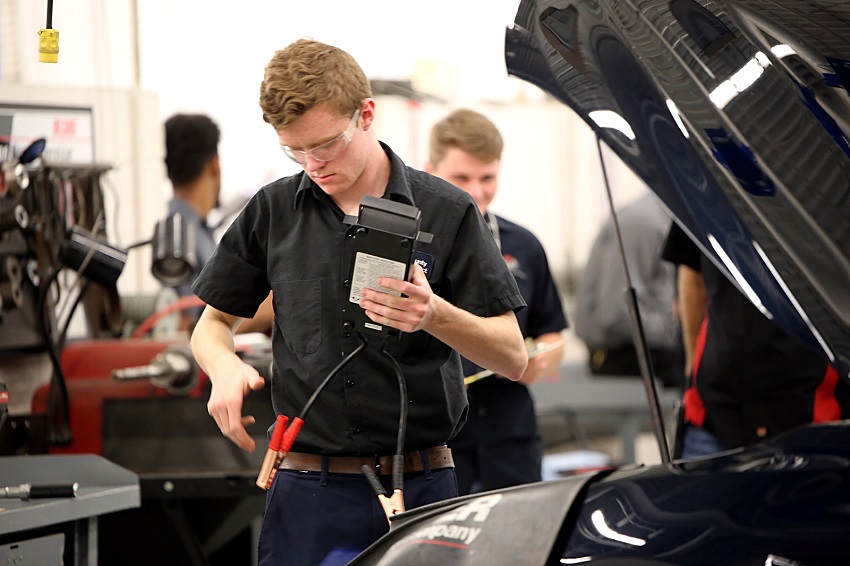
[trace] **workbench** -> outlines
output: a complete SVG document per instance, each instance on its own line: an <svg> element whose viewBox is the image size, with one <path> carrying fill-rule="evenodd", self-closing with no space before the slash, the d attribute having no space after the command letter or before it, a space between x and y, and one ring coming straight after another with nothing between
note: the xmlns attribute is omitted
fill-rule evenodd
<svg viewBox="0 0 850 566"><path fill-rule="evenodd" d="M650 410L642 378L635 376L605 376L593 375L581 364L562 365L557 379L543 379L531 385L530 389L535 401L538 420L553 416L564 416L564 426L568 426L571 418L576 417L580 421L583 416L603 416L609 419L621 442L622 452L621 464L634 463L636 458L635 440L642 431L651 430ZM658 386L658 400L663 416L668 438L672 437L673 432L670 428L673 421L674 404L681 399L681 391Z"/></svg>
<svg viewBox="0 0 850 566"><path fill-rule="evenodd" d="M140 492L138 476L98 455L81 454L77 455L33 455L0 457L0 487L16 487L26 483L35 486L78 484L77 495L73 497L21 500L10 498L0 499L0 564L38 564L42 566L96 566L98 562L98 517L109 513L140 507Z"/></svg>

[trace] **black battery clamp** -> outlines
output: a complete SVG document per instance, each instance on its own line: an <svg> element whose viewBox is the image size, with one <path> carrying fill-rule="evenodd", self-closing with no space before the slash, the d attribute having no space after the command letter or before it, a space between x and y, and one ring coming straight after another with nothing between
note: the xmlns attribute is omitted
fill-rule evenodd
<svg viewBox="0 0 850 566"><path fill-rule="evenodd" d="M362 289L366 288L397 295L397 292L379 285L377 280L382 277L407 280L417 244L430 242L433 238L432 234L420 231L421 213L415 206L371 196L364 196L360 203L358 216L346 215L344 222L351 225L347 233L354 243L346 281L347 292L342 301L343 334L356 332L389 338L398 339L401 334L399 330L373 322L359 305Z"/></svg>

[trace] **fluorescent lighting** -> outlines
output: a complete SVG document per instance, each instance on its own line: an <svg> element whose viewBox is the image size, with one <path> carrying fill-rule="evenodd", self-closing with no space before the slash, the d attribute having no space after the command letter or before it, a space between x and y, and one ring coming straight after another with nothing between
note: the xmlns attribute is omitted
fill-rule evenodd
<svg viewBox="0 0 850 566"><path fill-rule="evenodd" d="M784 44L779 44L771 47L771 52L778 58L783 58L792 55L796 55L796 51L788 45Z"/></svg>
<svg viewBox="0 0 850 566"><path fill-rule="evenodd" d="M722 109L736 96L751 86L763 73L765 68L770 65L770 61L763 53L758 52L754 57L726 80L719 84L708 96L718 109Z"/></svg>
<svg viewBox="0 0 850 566"><path fill-rule="evenodd" d="M729 80L724 81L709 94L709 98L716 107L720 109L724 108L738 93L738 91L734 84Z"/></svg>
<svg viewBox="0 0 850 566"><path fill-rule="evenodd" d="M751 86L763 73L764 69L760 62L756 58L752 59L738 71L729 78L739 93L742 92Z"/></svg>
<svg viewBox="0 0 850 566"><path fill-rule="evenodd" d="M766 308L754 290L749 284L716 239L711 233L707 237L712 247L737 283L740 288L749 299L753 305L769 319L773 319L772 315Z"/></svg>
<svg viewBox="0 0 850 566"><path fill-rule="evenodd" d="M614 129L622 133L630 140L635 140L635 135L629 123L621 116L615 112L607 110L593 111L587 115L598 126L602 128L609 128Z"/></svg>
<svg viewBox="0 0 850 566"><path fill-rule="evenodd" d="M770 65L770 61L768 57L763 53L761 52L757 52L754 58L761 66L765 68L769 65Z"/></svg>
<svg viewBox="0 0 850 566"><path fill-rule="evenodd" d="M647 542L642 539L622 534L610 528L605 522L604 516L602 510L597 510L592 513L591 518L592 523L600 534L605 537L618 542L635 546L644 546Z"/></svg>
<svg viewBox="0 0 850 566"><path fill-rule="evenodd" d="M776 280L779 284L783 291L806 324L822 348L829 358L832 363L836 360L833 352L828 346L821 335L813 325L805 312L772 263L757 242L753 241L753 245L757 252Z"/></svg>
<svg viewBox="0 0 850 566"><path fill-rule="evenodd" d="M667 98L666 103L667 107L671 114L675 122L686 139L690 138L689 137L689 133L686 128L684 124L678 111L677 107L673 101Z"/></svg>

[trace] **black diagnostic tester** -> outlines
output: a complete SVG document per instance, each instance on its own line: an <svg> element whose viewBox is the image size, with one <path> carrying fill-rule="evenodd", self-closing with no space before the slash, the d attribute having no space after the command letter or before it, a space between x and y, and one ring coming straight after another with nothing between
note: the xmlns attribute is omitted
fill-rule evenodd
<svg viewBox="0 0 850 566"><path fill-rule="evenodd" d="M359 305L362 289L366 288L398 295L396 291L380 286L377 281L381 276L407 281L416 243L429 243L432 239L432 234L420 232L421 216L419 209L413 206L381 198L366 196L361 201L358 216L346 216L345 222L352 225L348 232L355 244L346 282L348 294L343 298L342 310L343 318L343 332L356 332L397 339L401 335L399 330L372 322Z"/></svg>

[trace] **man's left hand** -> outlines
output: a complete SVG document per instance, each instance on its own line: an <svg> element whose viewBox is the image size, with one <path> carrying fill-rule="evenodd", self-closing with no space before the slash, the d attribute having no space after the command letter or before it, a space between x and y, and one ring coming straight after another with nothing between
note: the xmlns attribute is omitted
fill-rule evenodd
<svg viewBox="0 0 850 566"><path fill-rule="evenodd" d="M378 284L384 287L402 293L398 296L366 288L362 289L360 304L370 319L377 324L386 325L408 333L425 328L433 315L436 296L433 292L422 269L417 263L411 267L410 281L404 281L385 277L379 278Z"/></svg>

